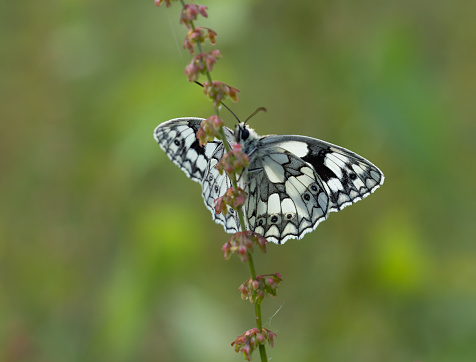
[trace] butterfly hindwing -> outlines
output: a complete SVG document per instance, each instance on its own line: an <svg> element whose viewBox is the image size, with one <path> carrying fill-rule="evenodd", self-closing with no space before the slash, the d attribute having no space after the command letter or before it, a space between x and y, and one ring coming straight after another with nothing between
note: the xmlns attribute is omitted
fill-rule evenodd
<svg viewBox="0 0 476 362"><path fill-rule="evenodd" d="M326 219L328 212L328 195L321 181L312 168L298 157L290 152L279 147L265 148L263 155L260 151L252 160L248 169L247 177L248 181L245 190L249 193L244 208L248 225L251 230L261 234L270 241L280 244L291 238L300 238L306 233L315 229L320 222Z"/></svg>
<svg viewBox="0 0 476 362"><path fill-rule="evenodd" d="M222 224L227 232L232 233L238 231L238 226L237 218L233 210L226 215L220 214L216 214L214 210L215 205L214 200L222 195L231 184L230 180L225 174L220 175L215 167L222 156L224 151L224 147L222 142L218 140L208 142L205 146L201 147L195 134L198 130L203 119L199 118L178 118L163 123L156 128L154 134L155 139L166 153L169 158L193 180L200 183L202 187L202 194L206 206L212 213L213 218L217 223ZM233 142L233 132L229 129L225 127L225 133L229 142Z"/></svg>
<svg viewBox="0 0 476 362"><path fill-rule="evenodd" d="M226 216L222 213L216 214L214 208L215 204L215 200L224 195L224 194L228 188L232 187L231 182L227 175L224 172L221 176L216 167L224 152L224 147L222 143L217 143L212 147L209 142L207 145L210 149L211 153L204 177L201 182L202 188L202 194L206 207L212 212L213 218L216 222L224 226L226 233L234 233L239 231L239 220L233 209L229 208Z"/></svg>

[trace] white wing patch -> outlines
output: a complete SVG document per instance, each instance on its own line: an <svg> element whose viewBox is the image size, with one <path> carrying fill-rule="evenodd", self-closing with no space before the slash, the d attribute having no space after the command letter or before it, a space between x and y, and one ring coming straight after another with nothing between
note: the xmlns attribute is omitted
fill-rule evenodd
<svg viewBox="0 0 476 362"><path fill-rule="evenodd" d="M280 156L286 156L278 154L276 155L267 156L263 157L263 161L264 171L265 171L269 181L275 183L281 183L285 181L285 172L283 167L279 161Z"/></svg>

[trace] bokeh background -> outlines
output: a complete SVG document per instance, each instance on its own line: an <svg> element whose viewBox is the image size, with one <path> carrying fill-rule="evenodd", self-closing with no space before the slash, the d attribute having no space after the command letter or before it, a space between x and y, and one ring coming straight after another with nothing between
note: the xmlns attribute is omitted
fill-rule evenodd
<svg viewBox="0 0 476 362"><path fill-rule="evenodd" d="M209 116L213 110L198 86L188 83L182 71L191 56L180 47L186 30L178 24L180 6L155 8L153 1L46 1L36 2L2 2L0 13L1 44L0 203L0 361L242 361L229 345L235 337L253 326L253 305L241 300L237 288L249 275L247 266L234 259L225 262L220 247L229 238L204 207L199 187L170 162L151 137L154 127L165 120L182 116ZM209 18L198 23L216 29L222 57L215 69L213 77L241 89L239 104L228 104L242 120L262 105L269 110L254 117L250 124L261 134L303 134L336 143L363 155L380 167L387 177L384 186L369 198L331 217L301 241L291 240L283 246L270 245L267 254L255 256L258 273L280 272L284 280L277 297L263 302L264 325L278 334L275 348L268 350L272 361L435 362L476 361L475 131L476 119L476 3L428 1L301 1L203 0L209 7ZM230 127L234 118L223 111Z"/></svg>

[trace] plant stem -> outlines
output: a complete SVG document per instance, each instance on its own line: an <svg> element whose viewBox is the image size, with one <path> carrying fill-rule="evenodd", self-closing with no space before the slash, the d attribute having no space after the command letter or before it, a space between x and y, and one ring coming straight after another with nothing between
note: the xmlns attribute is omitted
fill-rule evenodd
<svg viewBox="0 0 476 362"><path fill-rule="evenodd" d="M255 310L256 324L257 328L261 333L262 327L262 323L261 310L260 303L255 303ZM227 140L222 126L220 130L220 138L224 145L226 152L230 152L231 148ZM240 227L243 232L246 231L246 224L245 224L243 212L241 206L237 210L239 218L240 223ZM254 281L256 278L256 274L252 257L251 253L248 253L249 257L248 262L251 276ZM259 348L261 362L267 362L267 358L266 349L264 345L260 343ZM228 174L232 184L232 187L237 191L238 186L235 173ZM212 84L212 78L210 73L207 69L205 73L210 84ZM196 43L199 53L202 53L202 48L200 42ZM214 107L215 114L219 116L219 107ZM196 29L193 22L191 22L191 26L193 31ZM180 0L183 7L185 6L184 0Z"/></svg>
<svg viewBox="0 0 476 362"><path fill-rule="evenodd" d="M255 305L255 311L256 325L258 330L261 331L262 329L261 302L256 302ZM248 266L249 264L250 273L253 280L257 279L256 278L256 274L254 266L254 264L251 253L249 253ZM262 362L266 362L267 360L266 347L262 344L260 344L259 347L260 357Z"/></svg>

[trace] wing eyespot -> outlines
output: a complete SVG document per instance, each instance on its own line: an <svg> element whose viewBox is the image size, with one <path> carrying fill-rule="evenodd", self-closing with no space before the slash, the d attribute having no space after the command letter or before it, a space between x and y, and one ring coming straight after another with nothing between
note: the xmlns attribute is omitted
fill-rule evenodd
<svg viewBox="0 0 476 362"><path fill-rule="evenodd" d="M174 143L176 146L180 146L181 142L179 140L175 139L174 142Z"/></svg>
<svg viewBox="0 0 476 362"><path fill-rule="evenodd" d="M310 201L311 198L309 194L307 193L306 192L303 196L304 200L306 201Z"/></svg>
<svg viewBox="0 0 476 362"><path fill-rule="evenodd" d="M268 223L271 224L277 224L281 222L281 218L279 214L272 214L274 215L270 215L268 219Z"/></svg>
<svg viewBox="0 0 476 362"><path fill-rule="evenodd" d="M355 173L351 173L349 176L351 180L356 180L357 179L357 175Z"/></svg>

